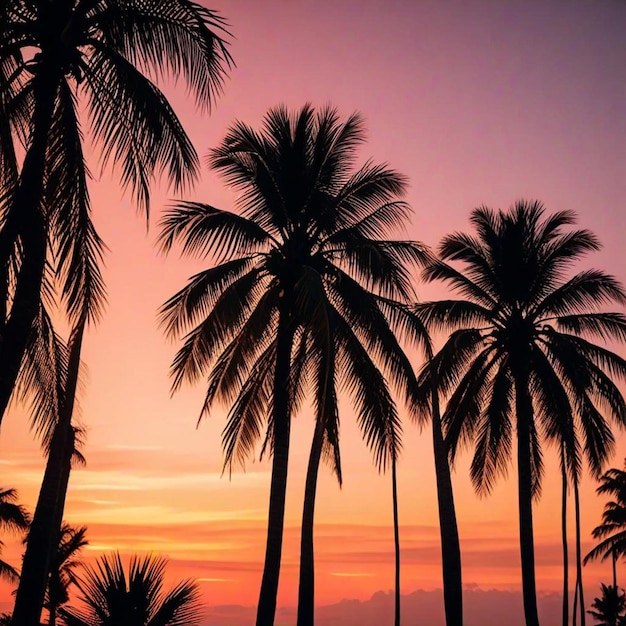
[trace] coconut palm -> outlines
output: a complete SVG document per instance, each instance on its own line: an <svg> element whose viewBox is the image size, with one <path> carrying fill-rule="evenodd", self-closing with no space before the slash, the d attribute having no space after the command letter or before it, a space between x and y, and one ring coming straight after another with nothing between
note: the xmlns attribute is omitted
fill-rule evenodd
<svg viewBox="0 0 626 626"><path fill-rule="evenodd" d="M164 591L164 577L167 560L152 554L143 558L132 556L126 574L120 554L102 556L93 568L85 565L84 574L74 579L83 606L79 609L71 608L60 608L60 615L67 626L117 626L123 624L127 626L193 626L199 623L201 611L197 584L189 580L183 581L168 591Z"/></svg>
<svg viewBox="0 0 626 626"><path fill-rule="evenodd" d="M601 584L602 595L594 599L592 604L593 610L587 611L596 621L596 626L626 626L626 594L617 587Z"/></svg>
<svg viewBox="0 0 626 626"><path fill-rule="evenodd" d="M115 163L123 187L131 187L140 206L149 212L149 184L154 176L163 173L176 189L184 186L195 177L199 165L194 149L162 92L148 77L149 73L157 78L167 73L185 80L201 108L209 106L219 90L230 59L224 39L224 22L216 13L190 0L41 0L5 0L0 17L0 105L14 137L23 142L25 153L18 179L3 198L0 237L0 260L3 309L0 350L0 421L4 413L16 381L33 323L37 316L48 246L52 246L68 270L82 262L75 248L76 215L87 210L86 188L87 170L84 162L82 133L79 118L79 101L86 104L94 144L100 147L103 164ZM64 289L70 299L88 287L69 270ZM17 248L21 254L19 270L12 281L6 278Z"/></svg>
<svg viewBox="0 0 626 626"><path fill-rule="evenodd" d="M77 528L64 523L61 528L61 538L50 568L45 606L49 613L48 626L55 626L57 613L60 607L69 601L69 586L75 582L74 570L81 562L76 558L80 552L88 543L85 537L86 527Z"/></svg>
<svg viewBox="0 0 626 626"><path fill-rule="evenodd" d="M626 317L621 313L602 312L603 305L626 302L626 293L615 278L599 270L583 270L566 279L566 271L587 252L599 249L599 241L587 230L563 230L575 222L572 212L560 212L547 217L541 203L520 201L508 211L496 211L483 207L473 210L470 218L478 236L456 233L445 237L439 247L440 260L434 261L425 271L426 280L444 280L462 295L463 299L419 304L415 309L433 331L453 331L433 362L441 391L449 397L443 417L452 459L461 446L475 445L470 477L479 493L488 493L497 479L507 473L516 433L516 446L523 597L527 625L538 626L535 580L532 499L539 497L543 467L541 447L542 437L560 443L566 422L575 426L577 436L571 445L584 443L585 451L603 459L612 452L613 440L608 419L623 427L626 416L626 403L613 378L626 378L626 361L592 339L624 341L626 337ZM459 269L445 261L461 262Z"/></svg>
<svg viewBox="0 0 626 626"><path fill-rule="evenodd" d="M592 549L584 558L585 565L588 561L599 559L603 561L610 557L612 561L613 573L613 587L617 587L616 574L616 563L618 558L626 556L626 471L615 468L611 468L602 475L600 484L596 490L599 495L608 494L614 498L606 503L602 516L602 523L592 530L593 538L600 540L597 546Z"/></svg>
<svg viewBox="0 0 626 626"><path fill-rule="evenodd" d="M206 416L217 399L232 407L225 435L225 450L237 449L236 459L247 456L268 421L266 445L273 457L265 564L257 615L257 626L273 624L280 566L291 417L301 400L300 365L316 379L315 389L334 389L330 354L337 351L337 371L343 371L351 386L363 429L377 459L388 458L390 436L379 437L398 416L381 414L382 398L372 393L379 385L364 378L357 363L370 364L373 356L398 388L407 389L415 378L390 326L398 300L408 301L412 292L407 264L423 262L425 249L415 242L389 241L381 237L406 218L408 207L396 199L405 189L405 179L386 166L368 163L352 174L357 147L363 140L363 123L356 113L343 122L333 108L316 111L308 104L291 116L283 106L268 111L260 133L240 121L235 123L220 146L210 152L209 162L239 193L236 213L193 202L178 203L165 215L160 241L165 252L178 240L185 254L212 255L217 265L192 277L187 285L164 305L161 315L168 335L176 337L187 333L172 366L174 390L184 381L195 382L209 371L209 385L201 415ZM335 403L330 393L316 393L317 418L323 420L320 431L328 434ZM306 367L306 345L318 346L310 355L318 362L313 369Z"/></svg>
<svg viewBox="0 0 626 626"><path fill-rule="evenodd" d="M25 508L21 505L17 504L18 495L16 489L6 489L0 488L0 531L5 532L17 533L24 532L28 529L30 521L30 517ZM0 577L14 584L19 578L19 573L14 567L0 559ZM0 554L4 545L0 539Z"/></svg>

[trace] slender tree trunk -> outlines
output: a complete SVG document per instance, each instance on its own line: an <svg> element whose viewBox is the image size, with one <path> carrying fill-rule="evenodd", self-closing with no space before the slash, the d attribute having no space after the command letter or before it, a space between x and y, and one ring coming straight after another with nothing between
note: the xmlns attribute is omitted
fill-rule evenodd
<svg viewBox="0 0 626 626"><path fill-rule="evenodd" d="M83 318L72 334L64 398L52 439L46 468L35 512L30 528L12 619L11 626L39 626L52 557L59 544L60 532L74 449L74 432L72 420L80 363L80 359L85 323Z"/></svg>
<svg viewBox="0 0 626 626"><path fill-rule="evenodd" d="M564 447L562 444L561 449L562 485L562 512L561 523L562 537L563 559L563 594L562 617L562 626L568 626L569 622L569 582L568 578L569 574L568 549L567 526L567 494L568 486Z"/></svg>
<svg viewBox="0 0 626 626"><path fill-rule="evenodd" d="M284 518L288 465L290 426L289 401L289 377L291 361L291 352L294 333L289 317L289 306L286 301L287 296L283 295L279 317L276 364L274 376L273 405L273 455L265 562L257 611L256 626L273 626L275 615L282 549Z"/></svg>
<svg viewBox="0 0 626 626"><path fill-rule="evenodd" d="M395 454L394 454L391 461L392 477L392 491L393 513L394 535L395 563L395 611L394 626L400 626L401 606L400 581L400 548L399 525L397 482L396 464L397 465Z"/></svg>
<svg viewBox="0 0 626 626"><path fill-rule="evenodd" d="M572 615L572 626L577 626L578 618L578 598L579 590L578 579L578 575L576 578L574 590L573 606Z"/></svg>
<svg viewBox="0 0 626 626"><path fill-rule="evenodd" d="M54 72L47 68L41 67L34 81L35 100L32 139L24 160L18 185L10 204L9 214L12 219L19 212L17 231L22 241L22 261L13 298L12 306L0 339L0 424L10 400L34 320L38 312L41 286L46 261L47 228L42 205L46 151L56 95L57 85ZM9 237L4 233L2 250L0 248L0 264L5 268L12 254L15 241L13 234ZM2 298L6 304L9 295L3 288ZM15 222L11 219L11 228ZM4 228L10 228L8 222Z"/></svg>
<svg viewBox="0 0 626 626"><path fill-rule="evenodd" d="M325 425L322 420L318 418L316 424L308 465L305 486L305 492L301 533L300 566L298 603L297 626L313 626L314 621L314 514L318 473L323 446Z"/></svg>
<svg viewBox="0 0 626 626"><path fill-rule="evenodd" d="M585 610L584 595L582 575L582 563L581 540L580 507L580 499L579 494L578 481L574 479L573 488L574 486L575 514L576 550L576 562L578 593L580 604L580 610L581 626L585 626L586 619Z"/></svg>
<svg viewBox="0 0 626 626"><path fill-rule="evenodd" d="M517 430L518 486L519 521L523 600L526 626L539 626L536 595L532 499L531 433L532 407L527 387L527 377L517 376L515 384Z"/></svg>
<svg viewBox="0 0 626 626"><path fill-rule="evenodd" d="M613 586L616 590L617 589L617 585L616 566L617 558L615 548L612 552L612 568L613 582Z"/></svg>
<svg viewBox="0 0 626 626"><path fill-rule="evenodd" d="M448 449L443 436L441 422L438 393L435 387L432 392L432 428L437 490L438 510L441 540L444 600L446 620L446 626L463 626L462 580L461 557L458 530L448 456Z"/></svg>

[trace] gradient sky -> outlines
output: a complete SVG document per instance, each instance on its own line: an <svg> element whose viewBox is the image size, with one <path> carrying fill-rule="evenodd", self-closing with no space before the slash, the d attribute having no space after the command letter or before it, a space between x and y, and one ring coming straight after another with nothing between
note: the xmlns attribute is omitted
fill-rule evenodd
<svg viewBox="0 0 626 626"><path fill-rule="evenodd" d="M182 88L171 85L166 90L201 156L218 143L235 118L257 126L268 107L334 104L345 116L358 109L366 119L369 138L361 157L384 161L411 178L408 200L415 211L408 236L434 246L449 231L467 229L469 211L478 205L505 208L521 197L541 199L549 211L571 209L603 241L604 249L588 259L588 265L608 270L626 282L624 257L626 177L626 3L613 1L514 1L308 0L216 0L208 3L227 18L235 38L231 50L237 65L210 117L200 117ZM156 324L156 309L207 261L160 257L154 250L157 217L171 195L164 186L155 186L149 231L110 171L101 172L94 158L92 195L96 224L108 247L105 274L110 299L103 322L86 336L83 356L87 371L80 416L87 429L86 467L72 473L65 518L88 527L87 561L116 548L124 553L154 551L170 556L170 578L193 577L200 581L207 604L255 604L260 580L269 489L269 463L256 461L230 479L221 476L220 435L226 412L217 412L195 429L204 388L186 388L171 399L167 370L177 346L167 343ZM388 477L378 475L357 430L348 402L341 410L344 487L340 490L326 469L321 472L316 513L317 603L326 605L347 598L365 599L393 585L391 489ZM464 580L471 589L517 591L520 586L515 482L502 480L489 498L476 498L467 477L468 453L459 460L453 477L463 554ZM399 473L403 593L441 588L434 472L429 434L407 422ZM0 485L19 489L21 501L33 510L45 461L28 431L26 411L16 406L4 421L0 441ZM299 524L312 420L305 410L294 422L279 605L296 604ZM561 577L559 521L560 481L552 449L547 449L543 497L535 509L538 587L543 593L559 590ZM229 208L234 197L219 179L205 170L199 183L183 197ZM595 497L593 481L583 481L583 550L591 546L589 531L599 522L603 501ZM609 565L586 567L586 584L593 593L599 580L609 578ZM619 435L613 465L622 467L626 437ZM19 545L8 541L4 558L19 563ZM443 290L419 286L420 298L438 297ZM0 584L0 602L9 603L10 586ZM521 611L518 595L512 594L511 604Z"/></svg>

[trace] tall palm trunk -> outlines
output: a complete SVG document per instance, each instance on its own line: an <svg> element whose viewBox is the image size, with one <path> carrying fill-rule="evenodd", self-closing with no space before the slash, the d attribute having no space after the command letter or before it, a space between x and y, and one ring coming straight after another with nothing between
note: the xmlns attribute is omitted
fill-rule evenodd
<svg viewBox="0 0 626 626"><path fill-rule="evenodd" d="M14 388L33 323L38 312L41 286L45 266L47 239L47 226L43 211L42 203L48 134L53 114L57 88L56 74L50 69L41 67L34 81L35 105L31 143L25 157L18 185L9 208L11 228L17 219L17 228L22 244L22 261L13 298L11 310L0 338L0 424L4 415ZM15 237L11 232L9 237L2 237L2 248L0 252L0 265L6 267L15 245ZM8 297L6 281L1 296L6 306ZM3 228L9 228L8 222Z"/></svg>
<svg viewBox="0 0 626 626"><path fill-rule="evenodd" d="M515 382L515 388L517 427L518 486L519 525L523 600L526 626L539 626L536 595L532 501L531 431L532 406L527 387L527 376L517 375Z"/></svg>
<svg viewBox="0 0 626 626"><path fill-rule="evenodd" d="M72 333L67 377L63 402L52 439L45 472L35 512L28 535L28 539L11 625L16 626L39 626L52 557L59 544L61 526L74 449L74 432L72 420L80 363L80 358L86 319L82 318Z"/></svg>
<svg viewBox="0 0 626 626"><path fill-rule="evenodd" d="M448 449L443 436L440 413L438 394L435 383L431 394L432 406L432 424L439 521L441 541L444 601L446 620L446 626L462 626L463 622L462 587L462 576L460 546L448 455Z"/></svg>
<svg viewBox="0 0 626 626"><path fill-rule="evenodd" d="M578 597L579 591L578 578L576 578L574 590L573 606L572 615L572 626L577 626L578 619Z"/></svg>
<svg viewBox="0 0 626 626"><path fill-rule="evenodd" d="M301 533L300 566L297 622L297 626L313 626L314 622L314 540L313 536L314 524L314 513L318 473L323 445L325 426L322 419L317 419L308 465L306 479Z"/></svg>
<svg viewBox="0 0 626 626"><path fill-rule="evenodd" d="M578 588L578 596L580 604L580 610L581 626L585 626L586 619L584 597L582 574L581 530L580 515L580 501L578 484L578 480L575 478L573 482L574 492L575 514L576 568L576 584Z"/></svg>
<svg viewBox="0 0 626 626"><path fill-rule="evenodd" d="M568 487L567 472L565 462L565 455L564 446L562 443L561 449L562 487L562 509L561 522L562 538L563 560L563 593L562 616L562 626L568 626L569 622L569 568L568 549L567 526L567 493Z"/></svg>
<svg viewBox="0 0 626 626"><path fill-rule="evenodd" d="M616 590L617 588L617 582L616 567L617 557L616 550L612 550L612 566L613 586Z"/></svg>
<svg viewBox="0 0 626 626"><path fill-rule="evenodd" d="M289 318L289 305L286 301L287 297L283 295L279 317L277 340L277 352L273 386L273 455L265 562L257 611L256 626L273 626L275 615L280 568L282 547L288 464L290 428L289 395L289 379L294 331Z"/></svg>
<svg viewBox="0 0 626 626"><path fill-rule="evenodd" d="M391 459L392 481L393 524L394 526L394 540L395 562L395 609L394 626L400 626L401 607L400 586L400 549L399 526L398 501L397 484L397 478L396 467L397 463L395 454L393 454Z"/></svg>
<svg viewBox="0 0 626 626"><path fill-rule="evenodd" d="M57 608L56 604L52 604L49 608L49 615L48 626L56 626L56 616Z"/></svg>

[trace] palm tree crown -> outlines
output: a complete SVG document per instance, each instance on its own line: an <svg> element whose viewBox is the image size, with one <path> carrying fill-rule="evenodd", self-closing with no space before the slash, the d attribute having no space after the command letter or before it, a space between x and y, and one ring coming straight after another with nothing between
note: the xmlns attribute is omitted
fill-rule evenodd
<svg viewBox="0 0 626 626"><path fill-rule="evenodd" d="M622 394L612 378L626 378L626 360L593 342L593 338L620 341L626 340L626 319L623 314L601 310L607 303L625 304L626 294L616 279L600 270L582 270L567 279L566 272L581 256L600 247L596 238L587 230L563 230L574 222L574 214L564 211L546 217L541 203L520 201L507 212L495 212L485 207L473 210L470 218L478 236L456 233L445 238L439 248L440 257L424 272L427 280L444 280L464 298L417 305L417 310L426 324L436 330L453 331L431 366L444 393L450 395L444 417L452 458L460 445L476 445L471 468L471 480L480 492L489 492L497 478L507 473L513 446L513 432L517 434L517 449L523 570L527 595L525 603L529 623L537 623L534 589L531 498L539 495L542 472L541 437L565 443L571 476L580 477L581 441L593 472L598 473L612 451L614 441L608 420L623 426L626 421L626 406ZM461 262L461 270L446 261Z"/></svg>
<svg viewBox="0 0 626 626"><path fill-rule="evenodd" d="M86 527L73 527L64 522L61 527L61 534L59 544L50 568L45 605L49 613L48 626L54 626L56 622L56 615L59 608L69 601L69 588L76 580L74 571L80 564L78 557L79 553L88 543L86 536Z"/></svg>
<svg viewBox="0 0 626 626"><path fill-rule="evenodd" d="M592 605L592 609L587 612L594 618L596 626L622 626L626 625L626 594L616 586L609 586L601 584L602 595L594 599Z"/></svg>
<svg viewBox="0 0 626 626"><path fill-rule="evenodd" d="M16 533L27 531L30 521L30 516L24 507L16 503L18 495L16 489L4 489L0 488L0 531ZM0 559L0 577L4 578L8 581L14 583L19 579L19 573L15 568L4 561ZM4 545L0 539L0 554Z"/></svg>
<svg viewBox="0 0 626 626"><path fill-rule="evenodd" d="M63 279L62 293L73 322L85 316L91 322L99 317L105 296L99 268L103 246L91 223L87 177L79 112L83 102L89 115L91 135L100 152L102 164L113 163L119 172L122 186L131 188L141 208L149 212L149 188L155 175L165 175L176 188L183 187L197 176L198 162L195 150L166 98L151 80L167 74L184 79L201 108L208 107L221 87L225 72L231 61L225 42L224 21L214 12L189 0L42 0L7 0L0 15L0 133L8 139L0 144L0 176L4 187L0 196L1 227L0 232L0 421L10 398L38 308L46 260ZM26 149L19 172L10 135Z"/></svg>
<svg viewBox="0 0 626 626"><path fill-rule="evenodd" d="M615 468L611 468L602 475L600 484L596 490L598 494L608 494L614 498L606 503L602 516L602 523L592 531L593 536L601 541L588 554L585 558L585 562L599 558L603 560L609 557L626 556L626 471Z"/></svg>
<svg viewBox="0 0 626 626"><path fill-rule="evenodd" d="M195 382L209 371L209 385L200 417L207 415L216 399L232 407L223 437L227 464L248 457L267 422L266 442L274 458L269 535L274 533L268 549L274 560L274 586L279 566L290 415L298 408L309 382L315 392L318 419L323 419L329 444L336 440L335 371L340 373L354 400L361 426L380 466L384 467L400 448L399 419L383 377L375 363L386 372L390 381L405 390L415 385L412 370L391 328L397 328L412 338L422 338L423 327L406 306L412 295L410 264L422 264L428 256L422 244L384 238L408 217L408 206L396 197L404 191L406 179L386 166L367 163L353 173L357 148L364 138L362 119L356 113L342 123L336 111L329 108L316 111L308 104L292 116L283 106L268 111L261 133L238 121L221 144L210 153L209 163L239 193L236 213L193 202L178 203L164 215L160 240L165 252L179 240L184 254L213 256L216 266L197 274L161 308L162 321L169 336L186 335L172 366L174 390L185 381ZM329 455L340 472L335 445ZM274 609L270 607L263 623L269 623ZM273 589L264 596L276 596Z"/></svg>
<svg viewBox="0 0 626 626"><path fill-rule="evenodd" d="M198 623L201 615L198 586L190 581L183 581L167 593L163 588L166 560L157 556L147 556L141 559L135 556L131 558L127 575L119 554L101 557L95 567L85 567L85 574L75 580L84 606L81 610L61 608L60 613L67 626L179 626L193 626Z"/></svg>

